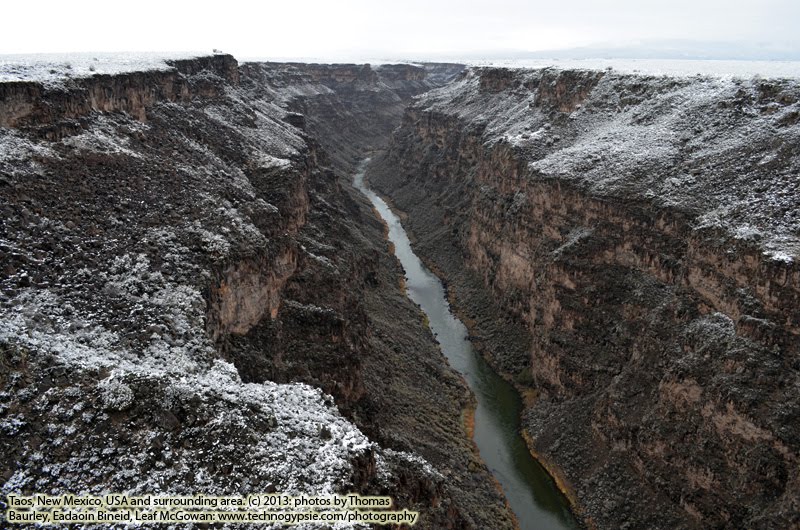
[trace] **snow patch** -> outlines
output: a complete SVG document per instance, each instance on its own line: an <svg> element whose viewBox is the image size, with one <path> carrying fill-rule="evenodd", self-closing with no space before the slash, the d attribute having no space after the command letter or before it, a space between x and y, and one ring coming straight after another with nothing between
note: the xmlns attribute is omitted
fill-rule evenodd
<svg viewBox="0 0 800 530"><path fill-rule="evenodd" d="M202 52L151 52L103 53L17 54L0 55L0 83L9 82L35 82L54 87L62 85L70 79L91 77L95 75L114 75L126 73L158 70L165 71L174 68L165 61L192 59L210 55Z"/></svg>

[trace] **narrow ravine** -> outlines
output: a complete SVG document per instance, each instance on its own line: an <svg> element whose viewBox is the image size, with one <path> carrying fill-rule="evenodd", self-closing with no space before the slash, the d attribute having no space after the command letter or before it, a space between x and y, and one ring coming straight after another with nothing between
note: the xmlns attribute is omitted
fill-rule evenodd
<svg viewBox="0 0 800 530"><path fill-rule="evenodd" d="M530 454L520 432L521 399L516 390L495 372L473 348L469 341L466 326L451 313L442 282L425 267L412 249L410 241L399 219L382 199L364 184L364 171L369 159L359 166L353 184L369 199L388 226L388 237L395 247L395 253L405 271L408 296L421 307L428 318L430 326L451 366L463 375L478 401L475 416L474 439L482 457L500 484L522 530L574 529L579 527L570 511L568 502L545 470Z"/></svg>

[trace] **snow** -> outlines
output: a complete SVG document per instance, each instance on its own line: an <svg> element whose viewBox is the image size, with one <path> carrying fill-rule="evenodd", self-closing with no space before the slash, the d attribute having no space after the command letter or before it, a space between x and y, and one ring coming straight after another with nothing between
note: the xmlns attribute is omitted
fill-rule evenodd
<svg viewBox="0 0 800 530"><path fill-rule="evenodd" d="M14 161L21 161L28 160L36 156L54 156L52 149L44 142L33 142L23 136L13 129L5 128L0 128L0 160L0 164L8 163Z"/></svg>
<svg viewBox="0 0 800 530"><path fill-rule="evenodd" d="M119 411L124 410L130 406L133 402L134 396L132 389L112 373L111 377L101 380L99 387L101 394L101 400L105 409Z"/></svg>
<svg viewBox="0 0 800 530"><path fill-rule="evenodd" d="M328 88L311 82L286 90L226 86L226 96L198 105L158 102L145 125L121 113L92 113L81 123L84 127L53 141L40 141L35 135L4 128L0 132L0 181L18 185L59 182L59 169L85 157L107 164L98 172L112 202L119 200L119 213L101 220L102 235L89 234L81 224L81 208L97 209L97 200L67 204L79 214L73 222L59 209L33 214L21 203L25 216L13 216L0 245L5 255L25 257L18 271L5 278L0 300L0 347L24 353L30 374L11 373L6 380L21 382L0 396L0 431L31 436L31 429L39 429L42 445L19 456L18 470L1 486L0 491L91 492L130 490L135 493L220 493L259 492L271 487L286 493L324 494L352 490L351 480L372 457L386 485L396 484L397 470L405 466L444 480L425 460L415 455L381 449L338 412L332 397L306 384L243 383L234 365L224 359L206 331L207 308L202 292L221 265L271 247L267 231L257 228L281 217L279 209L260 197L250 179L262 173L294 179L308 143L302 132L283 121L294 96L330 92ZM80 77L171 68L165 61L192 58L191 54L75 54L0 57L0 82L29 80L54 88ZM333 262L313 252L334 250L330 245L303 237L309 258L333 268ZM141 174L143 190L160 185L157 204L127 179L126 171ZM239 166L226 159L220 146L237 148L247 162ZM171 125L168 141L147 143L146 138ZM9 416L6 403L29 408L26 417ZM332 310L308 304L297 309L330 317ZM181 182L179 193L191 196L191 209L182 205L171 184ZM175 415L162 426L158 415L165 411ZM230 474L214 467L230 463ZM37 384L52 374L44 389ZM141 210L129 213L128 203ZM163 165L153 172L152 161ZM16 282L26 275L33 281Z"/></svg>
<svg viewBox="0 0 800 530"><path fill-rule="evenodd" d="M654 76L606 71L595 85L589 84L597 75L587 71L569 71L566 90L584 80L590 89L568 112L553 109L539 101L539 83L554 83L563 70L515 70L512 81L500 91L481 90L481 76L495 74L474 68L451 84L423 95L414 106L421 110L459 117L467 127L483 131L482 137L487 146L507 145L529 162L530 178L568 180L596 196L648 199L656 208L669 207L697 215L696 229L727 229L732 237L760 244L779 260L796 252L800 227L800 211L797 206L797 171L800 160L790 147L800 141L800 129L794 117L800 109L798 81L760 78L743 80L728 76Z"/></svg>
<svg viewBox="0 0 800 530"><path fill-rule="evenodd" d="M771 259L777 261L783 262L788 264L794 262L794 258L795 257L784 251L778 250L769 250L764 253Z"/></svg>
<svg viewBox="0 0 800 530"><path fill-rule="evenodd" d="M330 398L317 389L304 384L244 384L232 364L217 358L207 338L170 347L158 339L145 355L126 349L114 334L97 327L89 327L70 334L58 317L59 299L51 293L30 292L14 301L14 307L4 309L0 317L0 342L17 344L52 357L51 365L69 367L72 378L104 368L112 371L109 376L99 381L97 388L103 409L110 411L123 411L136 404L131 381L146 381L154 388L163 387L163 406L175 409L188 402L195 411L206 407L214 413L203 431L210 436L250 425L249 414L274 418L274 429L255 431L248 446L246 467L251 467L250 475L274 477L282 492L328 494L337 492L351 474L354 456L378 449L365 435L341 416ZM190 334L197 329L187 325L196 312L199 294L184 286L158 292L154 301L185 326L178 333ZM82 484L66 482L92 454L92 448L86 448L85 453L72 455L67 461L49 464L50 475L59 478L64 489L80 488ZM51 426L51 438L55 446L80 429L70 422L85 422L82 405L65 410L61 417L68 421ZM29 466L21 465L14 477L3 486L4 491L16 491L40 481ZM149 476L135 473L134 489L140 492L157 491L158 473ZM194 489L211 493L220 490L214 476L197 475ZM130 266L135 279L143 274L142 260L122 260L119 266ZM7 417L0 427L7 432L18 430L22 421ZM52 322L36 325L31 319L38 314L47 314ZM134 281L121 282L123 290L132 288ZM318 436L324 427L332 434L328 438ZM123 479L123 471L112 465L114 474ZM62 393L73 397L76 389L70 388ZM186 466L192 457L185 456L179 463ZM220 435L219 443L227 438Z"/></svg>
<svg viewBox="0 0 800 530"><path fill-rule="evenodd" d="M166 61L189 59L211 55L203 52L133 52L111 53L97 53L18 54L0 54L0 83L20 81L37 82L49 86L59 86L70 79L91 77L95 75L109 75L156 70L163 71L173 69Z"/></svg>
<svg viewBox="0 0 800 530"><path fill-rule="evenodd" d="M54 387L42 394L29 396L53 419L41 453L24 456L16 473L3 486L3 491L19 491L23 489L73 491L128 488L143 494L185 487L180 493L200 491L221 493L225 488L214 473L202 467L229 458L253 480L247 491L258 491L269 482L285 493L327 494L343 490L353 474L353 460L380 449L339 413L330 397L305 384L243 384L234 365L221 359L205 332L205 302L197 287L180 283L156 270L144 254L128 253L117 257L105 271L84 269L73 274L76 281L89 276L97 277L106 292L153 316L157 329L143 349L138 345L131 346L117 333L106 328L91 308L74 307L53 289L25 288L0 308L0 344L11 344L34 353L30 360L45 363L48 369L63 368L82 386ZM212 447L183 449L174 446L165 457L175 464L147 466L150 443L146 441L127 449L135 467L118 466L116 457L121 452L113 438L75 446L75 437L92 432L81 425L103 421L103 413L116 413L140 406L142 383L162 404L153 410L187 408L210 417L204 427L183 427L186 434L210 441ZM0 422L0 430L12 434L24 426L22 418L10 417ZM45 456L62 446L70 451L69 459L57 461ZM166 242L175 240L166 229L152 230L147 236ZM99 409L87 404L93 393L98 396ZM184 483L183 475L192 472L194 484ZM156 436L158 429L146 430L138 436ZM205 233L205 229L192 224L184 228ZM93 383L94 374L110 373ZM270 428L253 428L256 420ZM54 409L48 404L55 400L59 405ZM212 234L213 241L227 241ZM323 428L331 435L319 436Z"/></svg>
<svg viewBox="0 0 800 530"><path fill-rule="evenodd" d="M0 128L0 180L3 173L13 176L18 174L25 175L38 172L41 166L37 160L38 157L57 158L57 156L51 147L45 142L33 140L24 137L15 130L6 128Z"/></svg>
<svg viewBox="0 0 800 530"><path fill-rule="evenodd" d="M516 69L531 69L554 68L562 70L613 70L619 73L680 76L679 77L699 75L723 78L750 78L754 76L762 76L772 78L800 78L800 61L750 61L728 60L688 60L666 59L601 59L540 59L532 60L470 59L457 62L470 66L486 66Z"/></svg>
<svg viewBox="0 0 800 530"><path fill-rule="evenodd" d="M112 154L122 154L136 158L143 156L130 147L131 140L129 135L147 130L149 126L143 123L126 121L124 126L113 116L101 115L96 117L91 129L76 135L67 137L62 140L63 144L73 148L95 153ZM126 129L128 135L122 137L118 131L122 126Z"/></svg>
<svg viewBox="0 0 800 530"><path fill-rule="evenodd" d="M24 353L36 379L54 373L45 390L35 384L21 384L0 398L0 414L8 414L2 403L22 403L42 425L42 445L19 456L19 467L0 491L87 491L132 490L139 493L254 492L271 485L286 493L322 494L348 490L357 465L374 457L380 475L390 478L399 462L435 476L435 470L418 456L382 450L339 413L331 397L306 384L243 383L233 363L220 359L221 352L206 332L206 303L202 292L221 263L270 248L271 242L257 224L280 219L280 209L258 196L250 172L294 177L298 159L308 147L302 132L284 122L287 102L296 94L323 93L330 89L311 83L286 92L266 87L262 98L244 88L226 87L226 97L196 107L160 101L146 125L122 114L96 113L86 117L84 129L50 142L5 127L0 132L0 184L60 183L50 164L46 173L40 172L40 158L68 165L83 157L102 160L109 177L98 184L87 179L87 186L107 186L109 200L142 208L131 215L123 208L102 222L102 236L90 235L60 212L26 213L0 240L4 253L26 258L17 272L5 279L0 299L0 346ZM165 60L191 58L189 54L64 55L0 57L0 82L26 79L54 87L77 77L169 68ZM157 224L139 222L153 203L144 203L147 196L124 178L131 168L142 168L142 186L157 186L164 177L182 183L179 192L190 196L192 209L178 211L179 197L170 186L160 186ZM188 411L203 421L186 422L174 432L157 422L159 411ZM240 167L220 156L218 138L231 138L247 162ZM163 123L174 125L162 151L136 138L156 134ZM0 429L9 433L28 428L21 417L2 417ZM98 199L83 200L77 192L78 203L68 205L72 211L96 207ZM46 275L46 282L22 283L14 277ZM213 466L223 463L235 466L230 475L221 475ZM307 304L302 310L328 315L328 309ZM110 432L95 433L94 426L116 422ZM160 461L152 447L167 438ZM309 253L310 258L334 267L327 258ZM163 171L149 172L153 160L163 164ZM27 374L13 373L7 378L24 380ZM57 243L40 251L49 236ZM117 439L123 429L129 437L124 444ZM308 242L312 251L325 244ZM124 243L114 238L136 235ZM69 250L57 255L50 248ZM76 245L99 242L101 246Z"/></svg>

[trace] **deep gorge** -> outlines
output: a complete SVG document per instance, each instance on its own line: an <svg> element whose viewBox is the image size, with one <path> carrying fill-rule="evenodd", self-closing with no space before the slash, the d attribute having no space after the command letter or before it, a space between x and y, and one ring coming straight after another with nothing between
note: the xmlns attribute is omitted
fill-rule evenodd
<svg viewBox="0 0 800 530"><path fill-rule="evenodd" d="M421 511L420 528L513 528L513 516L468 436L465 415L474 404L465 382L445 361L419 307L407 298L382 222L350 181L360 159L373 155L365 177L399 212L418 255L446 284L452 305L469 328L471 343L526 399L521 422L531 450L563 487L582 523L596 528L787 528L798 523L797 449L800 292L797 195L799 86L793 81L663 77L588 71L465 69L459 65L315 65L296 63L239 63L229 55L176 61L166 70L75 79L54 86L31 83L0 83L0 197L3 210L0 332L4 492L115 489L215 492L309 490L391 495L399 506Z"/></svg>
<svg viewBox="0 0 800 530"><path fill-rule="evenodd" d="M448 281L451 296L490 361L524 390L534 391L523 420L532 448L574 494L591 524L607 528L742 527L789 527L797 523L796 437L787 420L797 414L798 269L792 253L797 241L797 197L796 84L788 83L682 80L604 73L482 69L412 105L386 154L368 172L369 181L403 211L418 253Z"/></svg>

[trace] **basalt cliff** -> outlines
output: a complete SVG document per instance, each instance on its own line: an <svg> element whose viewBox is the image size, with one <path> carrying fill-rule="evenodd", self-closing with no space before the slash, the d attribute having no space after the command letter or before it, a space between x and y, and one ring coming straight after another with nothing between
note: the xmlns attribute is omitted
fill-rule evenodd
<svg viewBox="0 0 800 530"><path fill-rule="evenodd" d="M412 103L387 152L372 165L367 177L401 212L419 253L447 283L453 304L470 324L476 346L527 395L524 425L530 446L564 486L588 526L600 528L795 528L800 524L800 377L800 124L800 86L796 81L652 76L604 71L515 70L478 68Z"/></svg>

